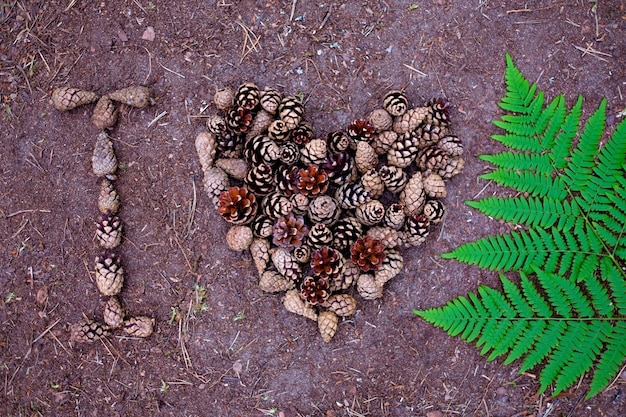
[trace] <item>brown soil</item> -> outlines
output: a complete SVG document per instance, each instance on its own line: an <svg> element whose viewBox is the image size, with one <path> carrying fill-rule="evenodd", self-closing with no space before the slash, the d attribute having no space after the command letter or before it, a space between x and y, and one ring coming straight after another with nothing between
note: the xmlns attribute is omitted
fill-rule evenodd
<svg viewBox="0 0 626 417"><path fill-rule="evenodd" d="M450 336L412 315L411 309L436 307L485 283L497 286L497 275L437 257L466 241L510 228L469 210L463 200L505 192L476 177L488 168L475 156L497 149L489 137L496 130L490 122L498 113L497 101L503 94L504 52L509 51L522 71L551 97L563 92L571 105L578 93L585 94L585 115L607 96L609 127L624 107L626 42L624 3L617 0L594 2L431 1L405 2L363 1L348 2L208 1L21 1L7 1L0 5L0 173L0 415L13 416L240 416L280 415L285 416L622 416L626 414L626 382L623 378L592 400L584 401L587 380L557 398L538 394L535 374L518 375L519 363L504 367L501 361L486 362L475 347ZM415 104L440 95L451 100L454 129L468 147L466 170L449 183L448 218L426 244L405 254L406 270L391 282L382 300L363 302L354 318L342 322L333 342L324 345L313 323L283 310L280 297L261 293L256 284L256 272L250 256L230 252L223 243L227 225L217 217L202 189L201 172L194 148L194 137L204 126L199 112L218 87L245 82L278 87L287 92L305 94L308 118L321 136L372 110L390 88L404 88ZM121 250L128 279L121 298L132 313L155 316L158 330L146 341L113 336L102 343L70 346L68 328L83 316L101 317L101 303L91 272L98 250L94 241L98 181L91 172L90 157L97 131L89 121L91 106L60 114L48 102L53 87L72 85L103 93L133 84L149 85L157 94L156 106L143 110L124 108L117 127L111 132L123 168L118 181L126 239ZM148 26L154 28L155 40L141 39Z"/></svg>

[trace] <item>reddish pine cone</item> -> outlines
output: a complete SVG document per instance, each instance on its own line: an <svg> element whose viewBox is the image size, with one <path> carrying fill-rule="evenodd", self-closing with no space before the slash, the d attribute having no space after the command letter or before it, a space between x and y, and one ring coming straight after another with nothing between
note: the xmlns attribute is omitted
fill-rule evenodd
<svg viewBox="0 0 626 417"><path fill-rule="evenodd" d="M348 126L347 131L348 136L352 139L355 140L369 141L372 137L375 131L375 127L370 123L368 119L362 119L360 120L355 120Z"/></svg>
<svg viewBox="0 0 626 417"><path fill-rule="evenodd" d="M306 168L302 168L296 173L294 181L295 186L302 194L314 196L316 195L325 193L328 187L328 177L327 173L316 165L311 165Z"/></svg>
<svg viewBox="0 0 626 417"><path fill-rule="evenodd" d="M315 305L323 303L329 298L330 294L328 281L319 277L306 276L301 285L301 295L304 300L310 304Z"/></svg>
<svg viewBox="0 0 626 417"><path fill-rule="evenodd" d="M343 273L345 263L345 259L338 251L327 246L324 246L312 253L310 263L312 274L326 281L334 279Z"/></svg>
<svg viewBox="0 0 626 417"><path fill-rule="evenodd" d="M365 272L378 269L386 255L383 245L380 240L367 236L364 237L360 238L350 247L351 259L360 269L361 271Z"/></svg>
<svg viewBox="0 0 626 417"><path fill-rule="evenodd" d="M304 218L301 216L297 216L290 212L287 215L279 217L274 224L273 228L272 239L273 243L278 246L288 248L300 247L302 244L304 239L308 233L308 228L305 224Z"/></svg>
<svg viewBox="0 0 626 417"><path fill-rule="evenodd" d="M252 220L257 210L257 203L254 194L248 192L247 188L241 187L231 187L227 190L222 192L219 197L218 208L219 214L227 221L234 224L244 224Z"/></svg>

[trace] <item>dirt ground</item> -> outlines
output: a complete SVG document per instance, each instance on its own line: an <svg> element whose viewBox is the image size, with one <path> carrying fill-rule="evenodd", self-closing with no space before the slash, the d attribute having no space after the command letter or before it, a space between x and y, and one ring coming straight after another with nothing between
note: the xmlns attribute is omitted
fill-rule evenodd
<svg viewBox="0 0 626 417"><path fill-rule="evenodd" d="M475 156L498 149L488 137L497 131L490 121L499 113L496 103L504 93L504 54L508 51L524 74L552 97L563 92L571 105L579 92L584 95L586 116L607 96L609 128L615 125L626 94L626 7L624 1L356 1L352 2L256 1L6 1L0 8L0 416L473 416L626 416L626 378L622 376L604 392L584 402L587 380L556 398L538 394L535 374L518 375L519 363L504 367L500 361L486 362L475 347L449 336L412 315L411 310L438 306L483 284L497 285L497 275L438 257L464 242L513 227L493 221L464 206L463 200L506 192L476 177L489 168ZM405 252L405 270L390 283L383 299L361 303L355 317L341 322L338 334L329 345L322 342L314 323L283 310L280 296L263 294L258 288L255 267L249 254L237 255L223 244L227 226L216 214L202 188L202 175L194 147L194 136L205 127L201 114L218 86L236 86L245 81L305 95L308 121L314 123L316 135L324 136L377 107L387 90L404 88L414 104L443 95L452 103L453 127L468 149L465 171L449 183L446 220L419 249ZM144 110L123 108L119 124L111 132L122 168L117 185L123 204L120 215L126 228L122 254L127 280L121 299L132 313L156 317L156 333L144 341L118 336L94 344L69 346L69 325L84 316L102 317L101 301L93 279L93 258L99 253L94 237L98 183L89 162L97 130L89 121L92 105L62 114L49 105L51 88L70 85L103 93L133 84L149 85L156 93L156 105Z"/></svg>

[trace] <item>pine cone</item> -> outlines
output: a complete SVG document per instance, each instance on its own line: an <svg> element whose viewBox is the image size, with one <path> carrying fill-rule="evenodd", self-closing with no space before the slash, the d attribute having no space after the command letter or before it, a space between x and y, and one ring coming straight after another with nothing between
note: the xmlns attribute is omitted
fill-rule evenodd
<svg viewBox="0 0 626 417"><path fill-rule="evenodd" d="M367 236L357 239L355 243L351 245L350 249L351 259L363 272L374 271L378 269L386 255L384 247L380 240L374 239L368 236Z"/></svg>
<svg viewBox="0 0 626 417"><path fill-rule="evenodd" d="M293 211L293 205L290 200L286 197L278 193L269 193L263 200L261 204L264 214L273 219L276 219L289 213Z"/></svg>
<svg viewBox="0 0 626 417"><path fill-rule="evenodd" d="M284 164L289 165L293 165L299 160L300 156L300 151L298 145L292 142L288 142L280 146L280 151L279 160Z"/></svg>
<svg viewBox="0 0 626 417"><path fill-rule="evenodd" d="M273 191L275 186L274 181L274 174L270 165L264 163L260 163L252 167L248 172L244 180L244 184L252 194L260 196L266 195Z"/></svg>
<svg viewBox="0 0 626 417"><path fill-rule="evenodd" d="M84 319L71 325L70 330L70 339L72 342L85 343L91 343L96 340L107 337L109 333L107 326L89 319Z"/></svg>
<svg viewBox="0 0 626 417"><path fill-rule="evenodd" d="M302 146L310 142L313 138L313 128L310 124L305 122L301 122L291 133L291 141L296 144Z"/></svg>
<svg viewBox="0 0 626 417"><path fill-rule="evenodd" d="M328 150L333 153L342 153L346 151L350 146L351 139L342 131L335 131L328 133L326 141Z"/></svg>
<svg viewBox="0 0 626 417"><path fill-rule="evenodd" d="M295 288L295 282L283 276L279 273L275 271L265 271L262 275L259 282L259 286L262 291L270 293L284 292Z"/></svg>
<svg viewBox="0 0 626 417"><path fill-rule="evenodd" d="M400 203L403 205L406 216L410 216L421 212L425 202L425 193L423 187L423 181L421 173L418 170L409 180L407 184L399 195Z"/></svg>
<svg viewBox="0 0 626 417"><path fill-rule="evenodd" d="M302 298L310 305L316 305L324 303L330 296L328 281L318 277L306 276L300 286L300 293Z"/></svg>
<svg viewBox="0 0 626 417"><path fill-rule="evenodd" d="M297 172L294 179L294 187L301 193L308 196L316 196L325 193L328 187L328 176L324 170L319 168L317 165L309 165L308 167L300 169Z"/></svg>
<svg viewBox="0 0 626 417"><path fill-rule="evenodd" d="M267 238L272 235L273 231L274 220L268 216L264 215L260 215L255 218L251 224L251 226L254 236L261 238Z"/></svg>
<svg viewBox="0 0 626 417"><path fill-rule="evenodd" d="M325 161L321 166L327 173L331 182L336 185L343 185L349 182L353 182L356 178L357 174L356 166L354 158L351 154L344 152L340 153L328 153Z"/></svg>
<svg viewBox="0 0 626 417"><path fill-rule="evenodd" d="M93 112L91 120L94 125L100 130L104 130L111 127L115 125L118 115L118 111L115 107L113 101L106 96L102 96L97 102Z"/></svg>
<svg viewBox="0 0 626 417"><path fill-rule="evenodd" d="M436 224L442 221L445 214L445 208L442 202L438 200L428 200L425 204L423 211L424 216L428 219L431 224Z"/></svg>
<svg viewBox="0 0 626 417"><path fill-rule="evenodd" d="M112 143L106 133L102 132L97 137L92 156L92 170L95 175L99 177L106 177L110 179L115 179L114 175L118 167L117 159L113 147Z"/></svg>
<svg viewBox="0 0 626 417"><path fill-rule="evenodd" d="M424 191L428 197L435 198L445 198L447 194L446 187L442 177L437 174L433 173L429 173L426 177L423 178L423 185Z"/></svg>
<svg viewBox="0 0 626 417"><path fill-rule="evenodd" d="M319 195L310 202L308 209L308 216L312 223L322 223L328 225L333 224L338 218L341 211L338 206L338 201L327 195Z"/></svg>
<svg viewBox="0 0 626 417"><path fill-rule="evenodd" d="M234 133L238 134L242 134L248 132L252 126L253 116L252 112L248 109L243 107L237 107L230 110L227 114L226 118L226 122L228 126Z"/></svg>
<svg viewBox="0 0 626 417"><path fill-rule="evenodd" d="M404 233L390 227L384 226L377 226L370 228L365 235L380 241L385 249L395 248L402 245L404 241Z"/></svg>
<svg viewBox="0 0 626 417"><path fill-rule="evenodd" d="M357 302L355 298L348 294L334 294L324 303L324 307L333 312L338 316L342 317L346 317L356 314Z"/></svg>
<svg viewBox="0 0 626 417"><path fill-rule="evenodd" d="M312 252L310 263L311 271L313 275L325 281L332 281L334 280L343 273L345 262L343 255L338 251L327 246L323 246L323 247Z"/></svg>
<svg viewBox="0 0 626 417"><path fill-rule="evenodd" d="M378 156L375 151L373 147L368 143L363 141L357 141L357 145L355 158L355 162L357 170L362 174L367 172L372 169L376 168L378 164Z"/></svg>
<svg viewBox="0 0 626 417"><path fill-rule="evenodd" d="M310 205L310 201L308 197L301 193L291 194L290 200L293 206L293 212L297 214L302 214L302 215L306 214L308 210Z"/></svg>
<svg viewBox="0 0 626 417"><path fill-rule="evenodd" d="M252 138L247 141L244 146L244 157L252 167L262 163L270 164L277 160L280 156L280 148L274 141L267 136L261 135Z"/></svg>
<svg viewBox="0 0 626 417"><path fill-rule="evenodd" d="M430 109L428 115L424 123L438 126L449 126L450 124L448 109L450 104L447 100L440 98L429 100L429 102L425 105Z"/></svg>
<svg viewBox="0 0 626 417"><path fill-rule="evenodd" d="M394 229L399 230L403 227L406 218L402 204L394 203L387 207L383 220L383 224Z"/></svg>
<svg viewBox="0 0 626 417"><path fill-rule="evenodd" d="M376 132L380 132L390 130L392 126L393 122L393 117L384 109L380 108L374 110L369 114L367 118L369 122L374 128Z"/></svg>
<svg viewBox="0 0 626 417"><path fill-rule="evenodd" d="M103 214L114 215L118 212L120 204L120 200L119 195L116 190L112 182L106 178L103 178L100 185L100 190L98 198L98 205L99 211Z"/></svg>
<svg viewBox="0 0 626 417"><path fill-rule="evenodd" d="M98 100L99 96L93 92L70 87L62 87L60 88L54 89L51 95L51 100L54 107L60 111L68 111L83 105L92 103Z"/></svg>
<svg viewBox="0 0 626 417"><path fill-rule="evenodd" d="M275 114L282 100L282 94L277 90L272 88L266 87L262 93L261 92L260 103L261 107L266 111L271 114Z"/></svg>
<svg viewBox="0 0 626 417"><path fill-rule="evenodd" d="M264 110L259 110L254 116L251 125L246 133L246 138L251 138L255 136L261 135L266 133L274 120L274 116Z"/></svg>
<svg viewBox="0 0 626 417"><path fill-rule="evenodd" d="M371 200L371 196L363 187L360 183L347 183L347 184L340 186L335 193L335 198L339 203L341 208L346 209L353 209L370 200Z"/></svg>
<svg viewBox="0 0 626 417"><path fill-rule="evenodd" d="M389 164L401 168L406 168L414 161L418 154L418 139L410 133L406 133L398 138L392 145L387 154L387 160Z"/></svg>
<svg viewBox="0 0 626 417"><path fill-rule="evenodd" d="M376 271L374 276L376 281L381 287L387 282L401 272L404 266L403 257L399 251L390 248L387 252L387 257L383 261L381 267Z"/></svg>
<svg viewBox="0 0 626 417"><path fill-rule="evenodd" d="M312 249L309 245L303 245L293 250L293 255L297 262L301 264L308 264L310 260Z"/></svg>
<svg viewBox="0 0 626 417"><path fill-rule="evenodd" d="M243 187L231 187L224 191L220 194L218 204L218 213L227 221L234 224L245 224L253 220L253 218L257 210L257 204L256 197L245 188Z"/></svg>
<svg viewBox="0 0 626 417"><path fill-rule="evenodd" d="M437 144L438 147L451 156L461 156L464 151L463 145L461 141L458 136L452 135L448 135L439 140Z"/></svg>
<svg viewBox="0 0 626 417"><path fill-rule="evenodd" d="M344 263L344 272L333 280L329 282L331 294L337 291L345 290L351 287L357 280L361 272L357 265L349 259Z"/></svg>
<svg viewBox="0 0 626 417"><path fill-rule="evenodd" d="M111 296L104 305L103 312L103 316L105 324L110 328L114 329L119 327L123 324L124 316L124 312L122 307L117 297L115 296Z"/></svg>
<svg viewBox="0 0 626 417"><path fill-rule="evenodd" d="M407 111L408 107L408 99L402 92L398 91L392 91L387 93L383 100L383 106L386 111L392 116L396 117L401 116Z"/></svg>
<svg viewBox="0 0 626 417"><path fill-rule="evenodd" d="M214 166L204 170L204 175L203 182L205 191L211 200L212 204L217 208L219 205L219 198L222 192L225 192L229 186L229 182L228 175L220 168Z"/></svg>
<svg viewBox="0 0 626 417"><path fill-rule="evenodd" d="M102 295L109 296L113 296L119 293L122 288L124 280L124 271L119 257L114 252L107 252L102 256L95 257L95 278L96 284Z"/></svg>
<svg viewBox="0 0 626 417"><path fill-rule="evenodd" d="M385 208L383 204L378 200L371 200L364 203L357 207L355 211L355 216L363 225L368 226L373 226L381 222L385 214Z"/></svg>
<svg viewBox="0 0 626 417"><path fill-rule="evenodd" d="M410 108L401 116L395 118L394 120L392 130L401 135L414 132L423 122L426 118L428 114L429 108L426 107Z"/></svg>
<svg viewBox="0 0 626 417"><path fill-rule="evenodd" d="M311 228L309 234L307 238L307 245L314 249L318 249L324 246L332 245L333 237L331 231L326 224L320 223L315 223Z"/></svg>
<svg viewBox="0 0 626 417"><path fill-rule="evenodd" d="M404 231L405 240L404 238L404 245L407 247L413 247L421 245L425 240L429 233L428 228L430 223L427 217L423 214L417 214L419 215L407 217L405 224Z"/></svg>
<svg viewBox="0 0 626 417"><path fill-rule="evenodd" d="M271 257L272 262L276 269L280 274L293 281L296 281L302 278L302 268L293 255L285 249L278 247L280 248L274 248Z"/></svg>
<svg viewBox="0 0 626 417"><path fill-rule="evenodd" d="M229 230L226 235L226 243L230 249L237 252L241 252L249 248L253 240L253 233L251 228L247 226L239 225L233 225Z"/></svg>
<svg viewBox="0 0 626 417"><path fill-rule="evenodd" d="M99 245L106 249L112 249L116 247L121 243L122 235L122 223L118 216L111 216L105 213L101 218L100 222L96 224L96 234Z"/></svg>
<svg viewBox="0 0 626 417"><path fill-rule="evenodd" d="M282 119L278 119L272 121L268 127L267 132L268 137L273 140L277 142L282 142L287 140L289 136L290 131L286 123Z"/></svg>
<svg viewBox="0 0 626 417"><path fill-rule="evenodd" d="M123 327L123 331L128 335L133 337L146 338L150 336L153 332L154 328L155 320L152 318L144 316L139 316L135 317L132 317L124 322Z"/></svg>
<svg viewBox="0 0 626 417"><path fill-rule="evenodd" d="M106 96L110 99L124 104L130 106L138 108L144 108L152 104L153 100L151 97L151 91L148 87L142 86L132 86L111 92Z"/></svg>
<svg viewBox="0 0 626 417"><path fill-rule="evenodd" d="M459 156L453 157L449 159L445 165L441 168L436 171L442 178L447 179L451 178L457 175L462 172L464 168L465 162L463 158Z"/></svg>
<svg viewBox="0 0 626 417"><path fill-rule="evenodd" d="M444 126L437 126L426 124L421 126L417 129L415 133L419 140L419 148L422 149L427 147L436 145L442 138L446 136L448 132L448 128Z"/></svg>
<svg viewBox="0 0 626 417"><path fill-rule="evenodd" d="M367 142L371 140L375 130L375 127L370 123L368 119L361 119L353 121L348 127L347 132L348 136L353 140L358 141L363 141Z"/></svg>
<svg viewBox="0 0 626 417"><path fill-rule="evenodd" d="M241 107L248 111L254 111L259 104L261 93L256 85L248 82L241 85L236 92L234 101L235 107Z"/></svg>
<svg viewBox="0 0 626 417"><path fill-rule="evenodd" d="M215 166L222 169L229 177L239 180L244 180L249 170L249 166L245 159L239 158L220 158L215 161Z"/></svg>
<svg viewBox="0 0 626 417"><path fill-rule="evenodd" d="M450 158L444 151L439 148L435 146L431 146L421 149L418 153L416 161L419 168L423 171L430 170L436 172L441 169L448 165Z"/></svg>
<svg viewBox="0 0 626 417"><path fill-rule="evenodd" d="M375 151L379 155L383 155L387 153L391 147L393 143L397 140L398 134L391 130L385 130L376 135L375 136L371 144Z"/></svg>
<svg viewBox="0 0 626 417"><path fill-rule="evenodd" d="M204 131L197 134L195 141L195 145L199 160L203 171L207 169L213 165L217 149L217 142L214 134L208 131Z"/></svg>
<svg viewBox="0 0 626 417"><path fill-rule="evenodd" d="M218 110L226 111L230 109L233 105L235 96L233 90L229 87L225 87L217 90L214 96L214 104Z"/></svg>
<svg viewBox="0 0 626 417"><path fill-rule="evenodd" d="M388 190L394 194L402 191L405 187L408 182L408 176L402 169L392 165L387 165L382 167L379 171L382 180Z"/></svg>
<svg viewBox="0 0 626 417"><path fill-rule="evenodd" d="M318 328L322 338L325 343L329 343L332 339L336 333L338 328L338 317L334 312L330 311L324 311L319 314L318 321Z"/></svg>
<svg viewBox="0 0 626 417"><path fill-rule="evenodd" d="M347 217L336 222L332 228L333 236L333 247L341 251L350 247L363 233L363 228L361 222L354 217Z"/></svg>
<svg viewBox="0 0 626 417"><path fill-rule="evenodd" d="M218 137L223 135L228 132L228 127L226 122L223 116L219 115L210 115L207 119L206 123L208 131L212 133Z"/></svg>
<svg viewBox="0 0 626 417"><path fill-rule="evenodd" d="M298 98L294 96L290 96L282 99L278 109L278 114L279 118L283 120L286 124L289 130L295 129L301 121L304 113L304 108L302 104Z"/></svg>
<svg viewBox="0 0 626 417"><path fill-rule="evenodd" d="M283 247L289 249L301 246L309 231L302 216L297 216L290 212L287 215L279 217L274 224L272 236L273 236L272 242L277 246Z"/></svg>
<svg viewBox="0 0 626 417"><path fill-rule="evenodd" d="M377 199L381 197L384 191L385 186L380 175L376 169L372 168L361 176L360 182L363 187L370 195L373 199Z"/></svg>
<svg viewBox="0 0 626 417"><path fill-rule="evenodd" d="M317 321L318 316L312 306L304 302L300 295L300 291L293 289L285 292L285 298L283 304L286 310L293 313L300 315L312 320Z"/></svg>
<svg viewBox="0 0 626 417"><path fill-rule="evenodd" d="M308 165L318 165L323 164L326 160L327 155L328 151L327 146L325 141L321 139L313 139L302 147L301 152L300 160L303 164Z"/></svg>
<svg viewBox="0 0 626 417"><path fill-rule="evenodd" d="M270 242L266 239L262 239L258 238L253 240L252 244L250 246L250 252L258 272L260 276L262 274L267 270L267 267L271 259L270 256Z"/></svg>
<svg viewBox="0 0 626 417"><path fill-rule="evenodd" d="M284 164L280 164L275 168L275 172L274 181L277 191L286 196L294 195L294 180L298 169L296 166L292 166Z"/></svg>
<svg viewBox="0 0 626 417"><path fill-rule="evenodd" d="M364 299L368 300L372 300L382 298L383 294L383 286L377 282L374 276L370 274L363 274L358 277L357 284L357 290L360 296Z"/></svg>

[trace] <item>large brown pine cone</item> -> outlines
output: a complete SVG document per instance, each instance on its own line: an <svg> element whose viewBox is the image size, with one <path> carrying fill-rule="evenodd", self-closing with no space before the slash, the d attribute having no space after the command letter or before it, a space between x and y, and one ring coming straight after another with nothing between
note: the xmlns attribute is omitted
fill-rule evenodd
<svg viewBox="0 0 626 417"><path fill-rule="evenodd" d="M231 187L227 190L222 192L219 197L218 210L219 214L227 221L234 224L244 224L252 221L257 209L257 204L256 197L245 188L243 187Z"/></svg>
<svg viewBox="0 0 626 417"><path fill-rule="evenodd" d="M301 193L307 195L314 196L325 193L328 187L328 176L324 170L319 168L317 165L310 165L306 168L299 169L295 176L294 183L295 188Z"/></svg>
<svg viewBox="0 0 626 417"><path fill-rule="evenodd" d="M368 119L360 119L354 121L348 126L347 131L348 136L353 140L360 141L370 141L375 131L375 127L370 123Z"/></svg>
<svg viewBox="0 0 626 417"><path fill-rule="evenodd" d="M273 229L273 243L278 246L288 248L292 248L301 246L309 231L302 216L297 216L292 213L288 213L287 215L279 217L274 224Z"/></svg>
<svg viewBox="0 0 626 417"><path fill-rule="evenodd" d="M386 256L385 249L381 241L368 236L364 237L360 238L350 247L351 259L363 272L377 270Z"/></svg>
<svg viewBox="0 0 626 417"><path fill-rule="evenodd" d="M323 247L313 252L311 255L310 265L312 274L326 281L331 280L335 280L337 276L341 275L343 273L345 262L343 255L338 251L327 246L323 246Z"/></svg>
<svg viewBox="0 0 626 417"><path fill-rule="evenodd" d="M300 292L303 299L308 303L312 305L322 304L329 298L330 294L328 281L319 277L306 276L300 286Z"/></svg>

